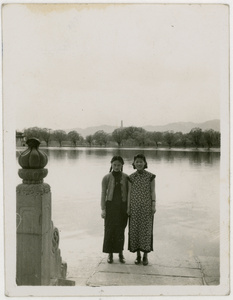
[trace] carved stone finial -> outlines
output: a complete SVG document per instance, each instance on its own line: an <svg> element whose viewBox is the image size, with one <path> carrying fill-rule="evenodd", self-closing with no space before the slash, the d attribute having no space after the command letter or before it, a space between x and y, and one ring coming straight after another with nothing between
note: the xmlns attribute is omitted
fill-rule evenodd
<svg viewBox="0 0 233 300"><path fill-rule="evenodd" d="M40 144L40 140L36 138L31 138L27 140L26 144L28 145L28 149L21 153L18 159L19 164L22 168L23 169L19 169L18 173L19 177L23 179L23 183L30 184L34 184L41 183L43 182L43 178L47 176L48 172L48 170L44 168L48 162L48 158L46 154L38 149L38 148Z"/></svg>
<svg viewBox="0 0 233 300"><path fill-rule="evenodd" d="M47 155L43 152L38 149L38 148L40 144L40 140L36 138L31 138L27 140L26 144L28 145L28 149L27 149L23 152L20 155L18 161L20 165L23 169L41 169L45 167L48 161Z"/></svg>

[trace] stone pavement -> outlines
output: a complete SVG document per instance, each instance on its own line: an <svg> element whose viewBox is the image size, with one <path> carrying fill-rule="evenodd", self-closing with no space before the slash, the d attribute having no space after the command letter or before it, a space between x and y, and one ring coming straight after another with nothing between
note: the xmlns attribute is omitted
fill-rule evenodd
<svg viewBox="0 0 233 300"><path fill-rule="evenodd" d="M129 286L152 285L218 285L220 281L219 264L219 259L216 257L207 257L203 256L193 257L172 258L162 257L149 257L149 262L148 266L139 265L135 265L133 259L127 259L125 264L121 264L118 260L117 255L114 255L114 264L108 264L106 261L106 256L101 258L98 262L93 259L89 261L80 269L74 270L73 275L71 279L76 281L76 285L84 285L96 287L101 286Z"/></svg>

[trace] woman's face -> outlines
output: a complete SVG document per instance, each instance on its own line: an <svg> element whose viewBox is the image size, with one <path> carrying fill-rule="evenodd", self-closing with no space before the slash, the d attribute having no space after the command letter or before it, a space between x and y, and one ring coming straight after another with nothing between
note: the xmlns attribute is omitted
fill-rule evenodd
<svg viewBox="0 0 233 300"><path fill-rule="evenodd" d="M111 164L113 171L117 172L121 171L122 167L122 163L119 161L117 160L111 163Z"/></svg>
<svg viewBox="0 0 233 300"><path fill-rule="evenodd" d="M140 158L136 158L135 162L134 160L134 164L136 168L136 169L140 171L140 170L144 170L145 165L145 161L144 160Z"/></svg>

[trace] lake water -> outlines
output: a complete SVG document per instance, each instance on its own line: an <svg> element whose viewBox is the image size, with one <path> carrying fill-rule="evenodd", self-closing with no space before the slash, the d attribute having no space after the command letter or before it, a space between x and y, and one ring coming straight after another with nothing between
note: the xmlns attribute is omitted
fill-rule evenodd
<svg viewBox="0 0 233 300"><path fill-rule="evenodd" d="M154 255L161 253L170 257L183 255L187 256L219 256L219 213L220 203L219 199L220 177L220 152L180 151L158 150L152 149L114 149L80 148L74 149L66 148L56 149L40 149L48 154L49 161L47 165L49 175L43 180L51 186L52 196L52 220L60 232L60 247L64 261L68 261L68 266L76 263L80 257L98 257L102 256L103 228L103 220L100 216L100 205L101 183L102 177L109 172L110 162L113 155L120 155L125 159L124 172L130 174L134 171L132 164L133 156L138 153L145 154L148 164L148 170L156 175L157 210L154 223ZM127 251L127 229L126 231L125 253ZM19 177L18 183L22 182Z"/></svg>

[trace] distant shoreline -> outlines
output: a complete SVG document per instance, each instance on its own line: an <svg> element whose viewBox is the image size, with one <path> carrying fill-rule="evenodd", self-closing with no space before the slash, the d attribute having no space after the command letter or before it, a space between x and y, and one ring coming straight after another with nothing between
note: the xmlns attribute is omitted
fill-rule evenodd
<svg viewBox="0 0 233 300"><path fill-rule="evenodd" d="M188 148L174 148L176 147L170 148L164 148L142 147L94 147L96 146L91 147L79 146L75 147L69 146L56 147L51 147L41 146L40 149L57 150L70 150L87 149L89 150L94 149L92 150L98 149L102 149L110 150L108 149L121 150L144 150L159 151L163 151L182 152L202 152L200 153L210 152L221 153L221 149L219 148L209 148L211 149L203 148L199 148L197 149L192 147ZM27 147L16 147L16 150L19 151L23 151L27 149Z"/></svg>

